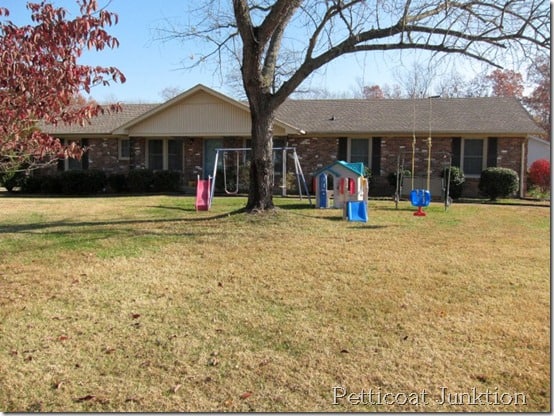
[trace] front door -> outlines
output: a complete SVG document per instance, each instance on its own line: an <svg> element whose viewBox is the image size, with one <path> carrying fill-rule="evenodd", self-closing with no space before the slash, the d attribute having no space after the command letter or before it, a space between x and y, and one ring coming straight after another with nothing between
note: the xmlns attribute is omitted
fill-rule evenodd
<svg viewBox="0 0 554 416"><path fill-rule="evenodd" d="M216 153L215 150L223 147L223 139L204 139L203 165L203 175L205 179L209 176L213 176L214 165ZM222 155L220 155L220 159L217 165L221 165L221 159Z"/></svg>

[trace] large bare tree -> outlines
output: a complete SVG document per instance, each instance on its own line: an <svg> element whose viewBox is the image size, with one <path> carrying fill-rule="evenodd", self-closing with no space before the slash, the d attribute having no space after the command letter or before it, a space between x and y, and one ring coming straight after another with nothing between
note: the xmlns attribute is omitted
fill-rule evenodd
<svg viewBox="0 0 554 416"><path fill-rule="evenodd" d="M205 0L196 3L196 18L191 20L191 24L182 28L167 26L165 36L194 42L197 48L198 39L209 42L212 46L207 53L191 56L197 62L204 62L214 57L221 66L229 56L239 61L244 89L250 106L252 125L252 154L249 196L246 208L251 211L261 211L273 208L271 183L273 130L276 110L312 73L342 55L364 52L414 50L428 51L433 58L452 54L461 55L500 68L507 58L523 59L550 47L550 9L548 0L277 0Z"/></svg>

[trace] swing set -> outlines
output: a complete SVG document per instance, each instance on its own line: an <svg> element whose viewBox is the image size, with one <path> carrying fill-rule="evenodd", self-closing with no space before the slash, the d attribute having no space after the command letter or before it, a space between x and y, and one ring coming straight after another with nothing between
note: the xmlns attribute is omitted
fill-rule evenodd
<svg viewBox="0 0 554 416"><path fill-rule="evenodd" d="M428 149L427 154L426 188L415 188L414 180L416 147L416 136L415 132L416 114L415 99L413 109L413 125L411 170L410 174L411 178L411 184L410 201L412 205L418 208L416 212L414 212L413 216L424 216L426 215L422 208L429 206L431 199L431 160L432 138L431 126L432 116L432 99L440 96L429 97L429 134L426 140ZM443 195L445 212L453 201L450 195L450 179L452 159L452 155L447 152L440 152L443 156L443 166L443 172L447 169L446 177L441 180L441 190ZM401 197L405 172L405 147L400 145L400 151L397 157L396 182L394 198L395 206L398 210L398 204Z"/></svg>
<svg viewBox="0 0 554 416"><path fill-rule="evenodd" d="M211 205L215 192L216 176L217 178L219 160L222 160L223 188L226 195L238 195L240 188L240 167L241 155L245 159L246 154L253 149L249 148L216 148L215 153L213 175L209 176L207 180L198 180L197 189L197 205L202 206L204 210L208 210ZM275 147L273 155L275 161L275 152L282 151L282 185L280 185L282 192L282 197L287 195L286 175L287 171L286 166L287 152L292 152L292 157L294 165L300 199L303 199L302 187L303 188L311 206L312 203L310 194L306 182L295 147ZM201 201L198 201L199 195L199 186L203 192L206 188L210 190L203 193L200 197ZM272 184L275 185L275 174L273 171L272 176ZM234 172L235 183L233 184L231 178Z"/></svg>

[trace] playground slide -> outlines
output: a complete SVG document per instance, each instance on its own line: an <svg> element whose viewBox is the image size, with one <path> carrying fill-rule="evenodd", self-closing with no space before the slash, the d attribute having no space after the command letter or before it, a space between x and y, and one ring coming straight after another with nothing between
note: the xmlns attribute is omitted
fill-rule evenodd
<svg viewBox="0 0 554 416"><path fill-rule="evenodd" d="M209 204L210 192L211 188L210 179L202 180L198 179L197 181L196 200L195 205L196 211L205 211L209 210Z"/></svg>
<svg viewBox="0 0 554 416"><path fill-rule="evenodd" d="M349 221L367 222L368 220L367 205L367 201L347 201L347 217Z"/></svg>

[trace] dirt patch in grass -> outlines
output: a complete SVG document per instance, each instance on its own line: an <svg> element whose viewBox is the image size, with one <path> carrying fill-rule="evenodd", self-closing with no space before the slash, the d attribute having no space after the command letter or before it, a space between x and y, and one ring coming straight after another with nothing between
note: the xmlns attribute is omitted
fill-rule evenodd
<svg viewBox="0 0 554 416"><path fill-rule="evenodd" d="M267 216L236 213L245 201L239 198L219 198L210 212L195 213L193 198L156 196L140 198L78 199L1 199L0 240L0 409L6 411L205 411L547 411L550 407L550 364L549 209L532 207L456 204L446 214L439 205L429 207L427 218L415 218L407 204L396 211L391 201L371 202L368 224L342 222L341 211L306 209L292 199L275 199L281 209Z"/></svg>

